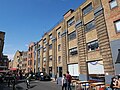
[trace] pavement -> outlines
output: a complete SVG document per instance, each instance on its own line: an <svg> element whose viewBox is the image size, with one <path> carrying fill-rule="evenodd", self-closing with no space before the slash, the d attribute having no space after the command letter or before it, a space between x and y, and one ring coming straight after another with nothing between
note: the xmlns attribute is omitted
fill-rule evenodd
<svg viewBox="0 0 120 90"><path fill-rule="evenodd" d="M54 80L48 81L46 81L32 80L30 83L30 90L40 90L38 89L42 90L61 90L61 86L57 84L58 83ZM19 80L16 84L14 89L12 85L10 85L9 88L7 83L0 83L0 90L27 90L27 86L25 82L25 80ZM53 89L53 88L54 88L55 89Z"/></svg>
<svg viewBox="0 0 120 90"><path fill-rule="evenodd" d="M0 90L13 90L13 86L11 85L10 84L9 88L7 83L0 83Z"/></svg>
<svg viewBox="0 0 120 90"><path fill-rule="evenodd" d="M0 90L16 90L16 84L14 88L12 84L9 85L9 87L7 82L2 82L4 83L0 83ZM18 84L26 81L24 80L20 80L16 83Z"/></svg>

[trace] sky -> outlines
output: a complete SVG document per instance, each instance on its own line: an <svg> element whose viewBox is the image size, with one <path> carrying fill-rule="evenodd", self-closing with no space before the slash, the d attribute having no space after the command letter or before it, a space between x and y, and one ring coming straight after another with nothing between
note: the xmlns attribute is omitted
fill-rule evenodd
<svg viewBox="0 0 120 90"><path fill-rule="evenodd" d="M13 59L13 57L16 51L18 50L22 51L26 51L28 50L28 46L30 43L31 42L35 42L39 41L44 34L46 32L50 30L58 21L62 19L64 14L70 9L74 9L74 10L80 6L85 0L0 0L0 31L1 31L5 32L5 36L3 54L8 55L9 59Z"/></svg>

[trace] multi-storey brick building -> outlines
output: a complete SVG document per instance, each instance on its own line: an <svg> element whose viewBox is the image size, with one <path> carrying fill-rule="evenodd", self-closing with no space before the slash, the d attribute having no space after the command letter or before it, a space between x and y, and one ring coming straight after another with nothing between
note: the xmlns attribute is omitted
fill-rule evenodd
<svg viewBox="0 0 120 90"><path fill-rule="evenodd" d="M118 74L116 75L120 74L120 69L119 71L120 67L120 63L119 65L120 61L120 1L118 0L102 0L102 4L104 9L104 13L107 29L107 30L109 36L110 44L112 55L113 62L114 66L115 74Z"/></svg>
<svg viewBox="0 0 120 90"><path fill-rule="evenodd" d="M22 68L22 52L18 50L17 50L15 54L12 62L13 62L13 66L12 64L13 67L11 68L15 68L21 70Z"/></svg>
<svg viewBox="0 0 120 90"><path fill-rule="evenodd" d="M24 74L28 72L27 69L27 64L28 52L26 51L22 51L22 65L21 69Z"/></svg>
<svg viewBox="0 0 120 90"><path fill-rule="evenodd" d="M119 47L119 33L116 34L116 33L114 25L115 24L111 25L111 17L114 22L117 20L116 29L117 27L119 32L119 5L119 1L116 2L118 3L116 8L113 10L117 10L115 14L114 12L116 11L111 11L108 6L112 1L105 0L86 0L83 4L78 7L75 11L71 9L63 15L63 20L58 23L53 29L44 34L44 35L38 43L37 41L37 48L38 46L36 58L37 57L39 57L39 62L37 58L36 61L40 65L38 69L40 69L40 71L45 71L48 73L52 73L53 78L55 75L60 76L68 70L72 76L78 76L80 80L84 80L88 78L90 79L91 78L87 76L90 76L94 74L98 75L99 74L108 75L110 76L115 74L114 62L112 56L114 51L110 51L112 50L112 41L114 40L118 40L117 45L118 45L117 50ZM114 15L110 14L114 13ZM117 18L115 19L113 20L113 18ZM110 32L112 31L113 33ZM36 67L38 66L37 64Z"/></svg>
<svg viewBox="0 0 120 90"><path fill-rule="evenodd" d="M28 72L33 71L34 73L34 49L33 48L35 44L34 42L33 42L29 44L28 51L28 56L27 63L28 71L27 69Z"/></svg>
<svg viewBox="0 0 120 90"><path fill-rule="evenodd" d="M119 63L120 54L118 51L120 43L120 34L119 36L120 28L120 1L118 0L86 0L83 4L78 7L75 11L71 9L63 15L63 19L55 26L49 31L45 33L41 40L36 43L32 43L29 45L28 54L28 60L27 64L28 68L28 71L32 70L34 72L40 72L44 71L49 74L53 77L57 76L60 77L67 71L69 71L71 75L77 77L81 80L93 79L97 79L100 80L101 78L95 76L101 75L106 76L105 80L106 80L113 75L120 73L119 71L120 67L120 65L114 62Z"/></svg>

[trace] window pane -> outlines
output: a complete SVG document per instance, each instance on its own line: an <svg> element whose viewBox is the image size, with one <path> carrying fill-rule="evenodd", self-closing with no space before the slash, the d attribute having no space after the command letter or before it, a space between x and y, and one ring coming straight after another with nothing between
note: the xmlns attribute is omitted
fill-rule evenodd
<svg viewBox="0 0 120 90"><path fill-rule="evenodd" d="M120 32L120 20L116 22L115 23L117 32Z"/></svg>
<svg viewBox="0 0 120 90"><path fill-rule="evenodd" d="M72 40L76 38L76 31L75 31L69 34L69 40Z"/></svg>
<svg viewBox="0 0 120 90"><path fill-rule="evenodd" d="M60 32L58 32L58 38L60 38Z"/></svg>
<svg viewBox="0 0 120 90"><path fill-rule="evenodd" d="M59 43L58 47L58 51L62 50L61 49L61 45Z"/></svg>
<svg viewBox="0 0 120 90"><path fill-rule="evenodd" d="M52 39L52 34L51 35L50 33L49 38Z"/></svg>
<svg viewBox="0 0 120 90"><path fill-rule="evenodd" d="M49 47L49 49L52 49L52 44L50 44Z"/></svg>
<svg viewBox="0 0 120 90"><path fill-rule="evenodd" d="M87 45L88 51L95 50L99 48L99 46L98 41L94 40L96 41L89 42Z"/></svg>
<svg viewBox="0 0 120 90"><path fill-rule="evenodd" d="M117 4L116 0L114 0L110 2L110 5L111 9L117 6Z"/></svg>
<svg viewBox="0 0 120 90"><path fill-rule="evenodd" d="M85 15L91 11L92 9L92 3L91 3L83 9L83 15Z"/></svg>
<svg viewBox="0 0 120 90"><path fill-rule="evenodd" d="M69 27L75 23L74 18L73 16L71 19L67 21L68 27Z"/></svg>
<svg viewBox="0 0 120 90"><path fill-rule="evenodd" d="M85 25L85 30L88 31L92 29L94 29L95 25L94 21L92 21L88 23Z"/></svg>
<svg viewBox="0 0 120 90"><path fill-rule="evenodd" d="M69 49L69 51L70 55L74 55L78 54L77 49L77 47Z"/></svg>

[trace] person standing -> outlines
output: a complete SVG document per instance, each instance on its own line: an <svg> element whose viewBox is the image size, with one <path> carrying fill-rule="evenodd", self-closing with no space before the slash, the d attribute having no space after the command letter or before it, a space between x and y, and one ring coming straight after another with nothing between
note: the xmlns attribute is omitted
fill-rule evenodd
<svg viewBox="0 0 120 90"><path fill-rule="evenodd" d="M65 87L65 90L67 90L67 81L66 74L63 74L62 81L62 90L64 90Z"/></svg>
<svg viewBox="0 0 120 90"><path fill-rule="evenodd" d="M67 88L68 90L72 90L71 87L71 83L72 77L69 73L69 72L68 70L66 75L67 81Z"/></svg>

